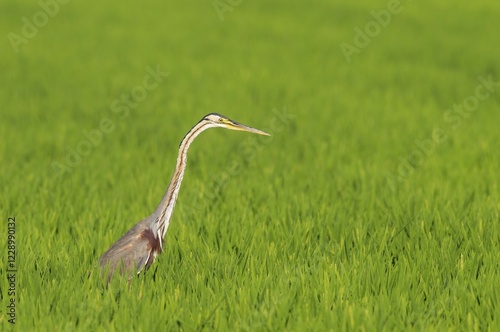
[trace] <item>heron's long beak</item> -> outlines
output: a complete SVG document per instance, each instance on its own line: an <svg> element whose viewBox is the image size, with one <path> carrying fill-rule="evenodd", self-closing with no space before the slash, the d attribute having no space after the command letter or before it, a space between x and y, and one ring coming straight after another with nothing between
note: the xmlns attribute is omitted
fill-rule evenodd
<svg viewBox="0 0 500 332"><path fill-rule="evenodd" d="M265 132L248 126L232 121L227 123L229 129L248 132L258 134L260 135L271 136L271 135Z"/></svg>

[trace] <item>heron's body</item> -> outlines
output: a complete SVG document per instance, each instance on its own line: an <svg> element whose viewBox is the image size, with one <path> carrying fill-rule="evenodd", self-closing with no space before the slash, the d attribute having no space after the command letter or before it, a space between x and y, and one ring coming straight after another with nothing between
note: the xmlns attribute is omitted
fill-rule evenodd
<svg viewBox="0 0 500 332"><path fill-rule="evenodd" d="M113 275L117 271L130 274L134 272L140 273L143 269L147 269L154 261L157 255L161 253L163 249L163 241L176 203L187 162L187 154L189 147L192 142L202 131L214 127L219 127L236 130L246 131L263 135L269 135L261 131L235 122L221 115L215 113L211 113L206 116L195 125L185 136L180 144L176 167L170 183L160 203L153 213L138 223L126 233L103 254L100 260L101 267L107 271L109 280Z"/></svg>

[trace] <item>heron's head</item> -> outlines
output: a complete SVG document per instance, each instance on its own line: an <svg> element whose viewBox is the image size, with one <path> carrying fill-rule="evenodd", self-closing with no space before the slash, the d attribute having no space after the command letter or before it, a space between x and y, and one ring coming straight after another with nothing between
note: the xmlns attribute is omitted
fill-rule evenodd
<svg viewBox="0 0 500 332"><path fill-rule="evenodd" d="M210 123L214 127L220 127L233 130L244 131L262 135L270 136L270 134L254 128L238 123L222 115L215 113L211 113L207 115L201 120Z"/></svg>

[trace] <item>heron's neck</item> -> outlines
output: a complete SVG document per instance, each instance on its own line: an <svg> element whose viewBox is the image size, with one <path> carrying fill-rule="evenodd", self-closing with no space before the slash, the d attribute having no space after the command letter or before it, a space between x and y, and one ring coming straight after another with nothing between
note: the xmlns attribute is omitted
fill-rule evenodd
<svg viewBox="0 0 500 332"><path fill-rule="evenodd" d="M203 131L213 126L203 122L200 122L192 128L184 137L179 147L179 151L175 170L169 185L161 201L153 214L156 218L156 222L153 228L154 233L157 234L159 239L163 239L166 233L178 196L187 163L187 155L189 147L195 138Z"/></svg>

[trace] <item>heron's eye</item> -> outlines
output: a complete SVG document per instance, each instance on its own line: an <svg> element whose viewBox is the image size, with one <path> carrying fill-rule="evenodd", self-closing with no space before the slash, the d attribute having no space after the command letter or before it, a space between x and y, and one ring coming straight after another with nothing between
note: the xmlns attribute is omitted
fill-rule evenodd
<svg viewBox="0 0 500 332"><path fill-rule="evenodd" d="M218 121L222 123L224 122L224 119L223 118L219 118Z"/></svg>

